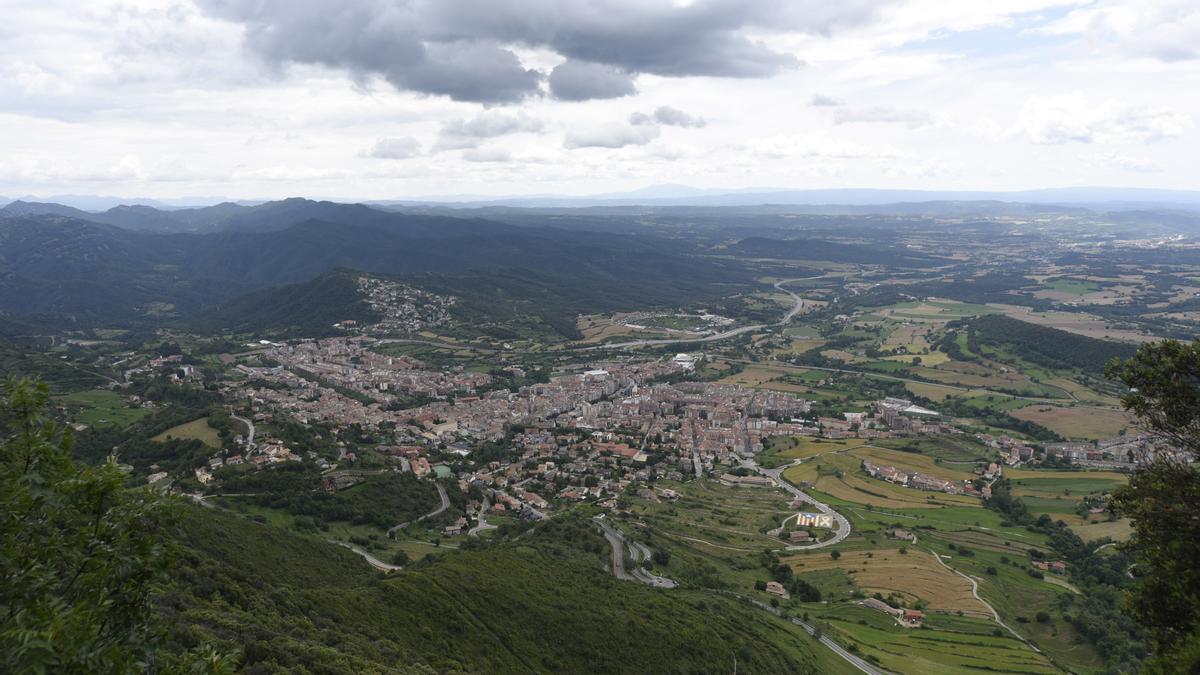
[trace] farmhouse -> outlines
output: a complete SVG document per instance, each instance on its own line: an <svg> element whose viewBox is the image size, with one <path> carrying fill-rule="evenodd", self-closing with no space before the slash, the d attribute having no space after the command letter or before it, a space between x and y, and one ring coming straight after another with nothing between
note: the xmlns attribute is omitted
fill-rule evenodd
<svg viewBox="0 0 1200 675"><path fill-rule="evenodd" d="M776 595L785 599L789 598L791 596L781 583L774 581L769 581L766 585L766 592Z"/></svg>

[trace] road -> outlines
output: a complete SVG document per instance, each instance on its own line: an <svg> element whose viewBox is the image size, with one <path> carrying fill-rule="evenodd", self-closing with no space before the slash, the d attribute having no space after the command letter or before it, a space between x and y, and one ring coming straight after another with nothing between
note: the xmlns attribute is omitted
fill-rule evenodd
<svg viewBox="0 0 1200 675"><path fill-rule="evenodd" d="M468 531L468 537L478 537L481 531L493 529L497 529L496 525L489 525L486 521L486 515L491 505L489 499L485 496L481 504L477 519L477 524Z"/></svg>
<svg viewBox="0 0 1200 675"><path fill-rule="evenodd" d="M798 551L818 549L837 544L845 540L851 532L851 525L845 517L827 505L820 502L783 478L783 472L789 467L799 463L799 461L772 469L765 469L751 459L742 461L742 465L752 469L775 480L783 489L813 505L818 511L832 516L837 527L834 536L828 540L811 544L787 546L786 551Z"/></svg>
<svg viewBox="0 0 1200 675"><path fill-rule="evenodd" d="M864 673L871 675L888 675L888 671L878 669L865 660L849 652L823 633L818 642L830 649L846 661ZM783 613L780 609L758 600L750 599L751 603L779 617L783 618ZM794 624L801 627L811 636L816 636L816 630L813 626L798 618L791 616L790 621Z"/></svg>
<svg viewBox="0 0 1200 675"><path fill-rule="evenodd" d="M657 346L671 344L709 342L722 340L742 334L766 328L765 324L746 326L703 337L687 338L645 339L616 343L608 343L582 348L585 351L646 346Z"/></svg>
<svg viewBox="0 0 1200 675"><path fill-rule="evenodd" d="M388 573L394 571L403 570L402 566L395 565L383 562L364 550L352 544L333 540L329 540L329 543L334 543L344 547L350 550L364 558L366 562L376 569Z"/></svg>
<svg viewBox="0 0 1200 675"><path fill-rule="evenodd" d="M785 315L781 320L773 324L762 324L742 327L703 337L683 338L645 339L614 343L606 343L581 349L591 350L666 345L671 344L709 342L722 340L739 335L775 326L781 326L790 322L794 316L803 309L803 299L793 292L782 287L783 285L791 282L820 277L786 279L775 283L774 287L792 297L795 304Z"/></svg>
<svg viewBox="0 0 1200 675"><path fill-rule="evenodd" d="M403 528L412 523L419 522L438 515L450 507L450 501L446 492L440 483L435 483L441 502L440 506L429 513L422 516L412 521L399 524L390 528L387 532L388 537L393 537L395 532Z"/></svg>
<svg viewBox="0 0 1200 675"><path fill-rule="evenodd" d="M637 564L632 572L626 571L624 564L624 551L625 539L624 535L610 525L602 513L594 519L600 526L612 549L612 563L614 576L619 580L636 581L655 587L669 589L675 588L678 584L673 580L652 574ZM631 557L635 563L640 563L650 558L651 554L650 550L643 545L636 542L629 542Z"/></svg>
<svg viewBox="0 0 1200 675"><path fill-rule="evenodd" d="M254 439L256 430L253 422L249 419L238 416L231 411L231 418L245 424L247 428L247 438L245 446L247 454L254 450Z"/></svg>
<svg viewBox="0 0 1200 675"><path fill-rule="evenodd" d="M935 558L940 565L969 581L972 589L972 595L991 612L994 621L1036 652L1041 653L1041 649L1030 643L1022 636L1009 626L1002 621L998 613L993 606L981 597L978 592L978 584L975 579L947 565L935 551L929 549L930 554Z"/></svg>
<svg viewBox="0 0 1200 675"><path fill-rule="evenodd" d="M777 325L783 325L789 323L803 308L803 299L793 292L787 289L783 288L783 285L791 282L817 278L821 277L811 277L807 278L786 279L778 281L774 285L775 288L791 296L795 303L793 307Z"/></svg>

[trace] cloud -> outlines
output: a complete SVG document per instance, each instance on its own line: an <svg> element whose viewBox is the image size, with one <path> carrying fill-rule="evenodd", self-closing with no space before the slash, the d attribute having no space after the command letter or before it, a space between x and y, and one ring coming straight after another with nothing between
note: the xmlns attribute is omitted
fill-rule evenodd
<svg viewBox="0 0 1200 675"><path fill-rule="evenodd" d="M373 147L362 154L367 157L381 159L407 159L420 156L421 152L421 145L414 137L400 137L396 138L383 138L377 141Z"/></svg>
<svg viewBox="0 0 1200 675"><path fill-rule="evenodd" d="M906 109L901 109L883 106L860 108L838 106L834 112L833 119L834 123L839 125L853 123L900 123L910 128L917 128L934 124L933 116L923 111Z"/></svg>
<svg viewBox="0 0 1200 675"><path fill-rule="evenodd" d="M580 101L594 99L607 99L623 97L637 93L633 75L618 68L602 64L577 61L569 59L551 70L549 78L550 93L557 99L568 101Z"/></svg>
<svg viewBox="0 0 1200 675"><path fill-rule="evenodd" d="M1200 59L1200 7L1192 0L1141 0L1136 3L1101 2L1069 12L1066 16L1043 28L1040 32L1052 35L1081 35L1092 47L1111 50L1133 57L1147 57L1166 62L1174 62Z"/></svg>
<svg viewBox="0 0 1200 675"><path fill-rule="evenodd" d="M629 121L631 125L649 125L656 124L660 125L693 128L702 128L708 123L702 118L692 116L681 110L668 106L660 106L652 114L640 113L635 113L630 116Z"/></svg>
<svg viewBox="0 0 1200 675"><path fill-rule="evenodd" d="M817 107L836 107L841 105L844 103L837 99L824 95L818 93L813 95L810 101L810 106Z"/></svg>
<svg viewBox="0 0 1200 675"><path fill-rule="evenodd" d="M510 46L549 50L568 60L550 73L550 92L564 101L619 97L634 93L633 79L639 72L669 77L700 76L762 78L803 65L795 55L770 48L759 36L782 32L826 35L835 30L871 22L880 3L859 0L837 3L780 3L773 0L705 0L684 4L670 0L602 0L584 3L561 0L413 0L401 3L378 0L340 0L336 5L318 0L196 0L208 15L243 25L245 49L272 65L309 64L342 70L363 83L379 76L398 89L488 104L513 103L540 94L545 72L525 67Z"/></svg>
<svg viewBox="0 0 1200 675"><path fill-rule="evenodd" d="M1081 92L1062 95L1030 98L1025 102L1013 128L1015 134L1037 144L1085 143L1119 141L1153 142L1177 137L1194 125L1189 116L1167 108L1131 105L1120 101L1110 100L1097 104L1089 100Z"/></svg>
<svg viewBox="0 0 1200 675"><path fill-rule="evenodd" d="M512 161L513 157L508 150L497 148L470 148L461 153L464 160L472 162L507 162Z"/></svg>
<svg viewBox="0 0 1200 675"><path fill-rule="evenodd" d="M1109 152L1105 153L1099 152L1095 153L1080 155L1079 159L1091 165L1116 168L1127 171L1143 173L1159 172L1163 170L1158 163L1144 157L1132 156Z"/></svg>
<svg viewBox="0 0 1200 675"><path fill-rule="evenodd" d="M511 114L495 111L489 111L470 119L460 119L447 122L442 127L434 147L434 151L469 148L475 147L486 140L515 133L538 132L544 128L542 121L522 113Z"/></svg>
<svg viewBox="0 0 1200 675"><path fill-rule="evenodd" d="M657 138L660 134L659 127L655 125L611 125L588 130L570 132L565 136L564 147L572 149L595 147L604 148L616 148L645 145Z"/></svg>
<svg viewBox="0 0 1200 675"><path fill-rule="evenodd" d="M751 140L745 148L753 155L766 159L789 159L844 160L880 159L893 159L900 156L892 146L869 146L833 138L824 133L815 133L763 138Z"/></svg>

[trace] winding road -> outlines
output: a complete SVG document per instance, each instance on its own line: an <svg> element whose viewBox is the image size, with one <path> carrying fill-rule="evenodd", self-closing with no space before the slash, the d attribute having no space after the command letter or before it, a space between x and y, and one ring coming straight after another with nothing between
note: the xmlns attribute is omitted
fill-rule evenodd
<svg viewBox="0 0 1200 675"><path fill-rule="evenodd" d="M811 504L820 512L831 516L837 526L834 536L827 540L806 545L792 545L784 548L788 551L801 551L818 549L837 544L845 540L851 532L851 525L845 517L826 504L820 502L783 478L783 472L788 468L800 463L800 460L772 469L766 469L757 464L752 458L741 462L745 466L771 478L786 491Z"/></svg>
<svg viewBox="0 0 1200 675"><path fill-rule="evenodd" d="M497 526L486 523L486 515L491 505L489 499L485 496L481 504L477 519L477 524L468 531L468 537L478 537L480 532L486 530L497 529Z"/></svg>
<svg viewBox="0 0 1200 675"><path fill-rule="evenodd" d="M603 514L593 518L599 525L612 550L612 566L614 575L617 579L629 581L636 581L659 588L672 589L679 585L676 581L653 574L642 567L640 563L650 559L651 553L648 547L636 542L629 541L630 557L636 564L632 572L626 570L624 566L624 548L626 540L623 534L611 526Z"/></svg>
<svg viewBox="0 0 1200 675"><path fill-rule="evenodd" d="M1036 652L1041 653L1041 649L1029 642L1012 628L1001 620L1000 616L993 606L981 597L978 592L978 584L975 579L956 569L946 564L937 553L930 549L930 553L941 566L968 580L971 585L973 597L988 609L991 613L994 621ZM916 538L914 535L914 544Z"/></svg>
<svg viewBox="0 0 1200 675"><path fill-rule="evenodd" d="M422 521L440 514L449 508L450 502L448 495L440 483L435 483L441 502L440 506L436 508L432 511L414 520L399 524L394 526L387 531L388 537L393 537L395 532L405 527L410 524Z"/></svg>
<svg viewBox="0 0 1200 675"><path fill-rule="evenodd" d="M231 412L230 415L232 419L236 420L244 424L247 428L247 434L245 447L247 454L254 450L254 439L256 431L255 426L251 420L246 418L241 417Z"/></svg>
<svg viewBox="0 0 1200 675"><path fill-rule="evenodd" d="M402 570L403 566L394 565L382 561L372 555L366 551L350 543L331 540L327 540L331 543L337 544L350 550L364 558L366 562L376 569L388 573L395 571Z"/></svg>

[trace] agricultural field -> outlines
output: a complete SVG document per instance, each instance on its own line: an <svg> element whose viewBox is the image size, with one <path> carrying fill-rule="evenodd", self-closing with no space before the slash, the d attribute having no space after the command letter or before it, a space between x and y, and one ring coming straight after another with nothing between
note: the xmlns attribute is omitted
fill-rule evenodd
<svg viewBox="0 0 1200 675"><path fill-rule="evenodd" d="M74 421L91 426L126 426L140 420L147 414L146 410L139 407L130 407L124 396L108 390L90 390L70 393L55 398L59 404L66 407Z"/></svg>
<svg viewBox="0 0 1200 675"><path fill-rule="evenodd" d="M1128 414L1119 410L1101 410L1088 407L1065 407L1036 404L1012 411L1013 416L1019 419L1033 422L1050 429L1065 438L1095 440L1112 437L1132 427L1134 419Z"/></svg>
<svg viewBox="0 0 1200 675"><path fill-rule="evenodd" d="M897 548L885 548L870 550L847 550L836 559L828 552L819 551L784 557L781 561L792 567L796 574L836 569L845 571L859 589L868 595L878 592L885 596L895 596L911 607L920 601L932 612L956 613L960 611L965 615L985 618L991 616L985 606L972 596L970 582L936 561L930 552L911 546L904 554Z"/></svg>
<svg viewBox="0 0 1200 675"><path fill-rule="evenodd" d="M902 627L883 613L860 606L844 605L818 613L816 619L828 624L834 631L855 646L858 651L890 672L947 675L975 671L1005 672L1039 674L1061 672L1051 662L1009 634L994 635L995 623L981 619L968 617L929 615L922 630Z"/></svg>
<svg viewBox="0 0 1200 675"><path fill-rule="evenodd" d="M805 482L813 485L816 490L843 501L861 504L874 508L915 509L935 509L950 505L959 505L979 508L979 500L971 497L912 489L868 477L860 471L861 458L840 454L822 456L812 461L789 468L784 473L784 478L793 483Z"/></svg>
<svg viewBox="0 0 1200 675"><path fill-rule="evenodd" d="M1101 317L1081 312L1048 311L1040 312L1018 305L995 304L990 305L1010 317L1031 323L1093 338L1139 343L1153 341L1158 338L1141 331L1113 327Z"/></svg>
<svg viewBox="0 0 1200 675"><path fill-rule="evenodd" d="M889 465L905 471L925 473L945 480L958 481L969 480L976 477L973 473L939 464L932 458L921 454L865 445L852 450L846 453L862 460L868 460L879 465Z"/></svg>
<svg viewBox="0 0 1200 675"><path fill-rule="evenodd" d="M152 440L159 441L171 439L193 439L198 440L216 449L222 447L217 430L208 425L208 418L200 418L195 420L173 427L153 437Z"/></svg>

